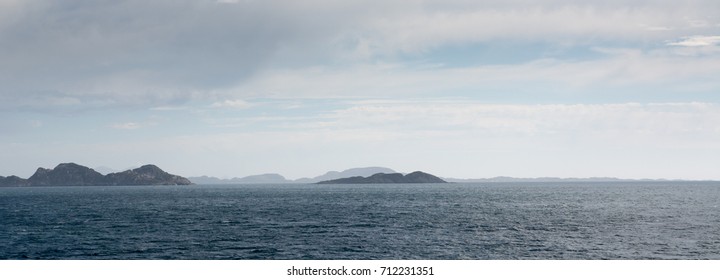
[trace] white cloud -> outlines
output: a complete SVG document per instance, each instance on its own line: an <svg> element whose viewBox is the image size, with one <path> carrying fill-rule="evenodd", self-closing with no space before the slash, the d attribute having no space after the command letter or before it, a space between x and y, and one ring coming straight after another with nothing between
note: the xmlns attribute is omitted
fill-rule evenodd
<svg viewBox="0 0 720 280"><path fill-rule="evenodd" d="M212 104L211 103L211 107L216 108L225 108L244 109L249 108L253 106L254 105L246 101L238 99L234 99L236 100L227 100L220 102L216 102Z"/></svg>
<svg viewBox="0 0 720 280"><path fill-rule="evenodd" d="M676 42L667 43L671 46L696 47L700 47L718 45L720 42L720 36L692 36L690 37L686 37Z"/></svg>
<svg viewBox="0 0 720 280"><path fill-rule="evenodd" d="M646 23L662 24L656 20L661 18L655 15L621 9L613 10L601 10L585 7L570 6L555 9L529 8L499 10L487 9L448 13L440 12L412 13L387 19L381 18L371 22L366 44L380 52L417 52L447 44L464 44L474 42L490 42L494 40L546 41L571 40L582 42L591 37L601 37L617 39L631 40L635 37L645 37L650 35L640 25Z"/></svg>
<svg viewBox="0 0 720 280"><path fill-rule="evenodd" d="M316 112L314 116L296 117L273 116L215 120L214 125L225 127L245 126L262 122L262 133L282 134L286 139L303 139L299 135L315 135L314 140L341 143L349 141L355 143L399 143L426 139L428 145L443 145L448 142L457 142L458 138L475 139L516 140L524 146L535 140L555 138L576 140L598 146L611 145L627 147L674 147L678 148L699 147L720 147L720 123L720 105L713 103L667 103L567 104L491 104L463 101L430 101L376 100L371 102L359 102L331 112ZM474 145L468 141L460 146Z"/></svg>
<svg viewBox="0 0 720 280"><path fill-rule="evenodd" d="M404 0L364 1L233 1L179 1L162 2L126 1L110 4L101 2L74 6L66 2L0 1L0 38L4 43L0 48L0 91L6 104L39 104L32 96L46 92L62 97L77 97L80 102L74 107L139 106L155 107L194 101L233 99L233 95L213 96L210 92L244 85L250 78L280 69L306 69L327 64L341 64L383 60L396 54L421 53L446 47L478 43L491 44L500 41L515 43L564 45L609 43L614 45L641 44L665 41L690 34L706 34L715 28L713 20L718 13L717 1L695 1L691 3L674 1L628 2L622 1L587 1L580 4L575 1L408 1ZM703 42L686 41L677 44L708 44ZM234 2L234 5L218 5L218 2ZM648 32L648 28L665 30L661 32Z"/></svg>
<svg viewBox="0 0 720 280"><path fill-rule="evenodd" d="M157 116L153 115L147 119L142 121L137 121L121 122L110 125L111 128L122 130L136 130L142 128L152 127L160 125L160 124L163 119Z"/></svg>
<svg viewBox="0 0 720 280"><path fill-rule="evenodd" d="M645 51L637 49L595 48L604 56L590 60L571 60L541 59L519 64L479 65L463 67L448 67L431 65L375 64L359 64L343 67L313 67L302 69L279 69L266 72L231 90L232 94L241 97L302 98L413 98L418 97L453 98L485 98L489 96L525 96L535 103L558 94L568 97L589 96L602 100L606 92L623 95L629 100L655 100L653 96L670 93L687 95L695 92L685 86L704 83L711 88L720 87L720 82L715 77L720 75L720 58L712 52L705 52L710 55L699 56L694 53L665 51Z"/></svg>
<svg viewBox="0 0 720 280"><path fill-rule="evenodd" d="M665 31L670 31L674 30L674 28L661 26L650 26L640 25L646 28L647 30L652 31L658 32Z"/></svg>
<svg viewBox="0 0 720 280"><path fill-rule="evenodd" d="M720 137L720 106L712 103L668 103L646 104L632 103L610 104L579 104L519 105L485 104L469 102L451 103L419 102L415 103L397 103L358 105L334 112L329 118L333 120L331 129L350 129L369 128L384 129L390 131L458 131L489 136L499 136L510 134L521 136L591 134L623 137L615 140L622 142L629 137L636 136L686 138L682 135Z"/></svg>
<svg viewBox="0 0 720 280"><path fill-rule="evenodd" d="M134 130L142 127L142 125L138 123L132 122L127 122L125 123L117 123L112 125L113 128L117 129L130 130Z"/></svg>
<svg viewBox="0 0 720 280"><path fill-rule="evenodd" d="M191 107L183 106L157 106L159 107L154 107L150 108L150 110L155 111L178 111L187 110Z"/></svg>
<svg viewBox="0 0 720 280"><path fill-rule="evenodd" d="M689 32L706 32L713 29L708 26L697 24L696 18L715 17L719 7L710 1L698 1L691 4L676 2L633 3L606 1L601 2L585 1L581 3L574 1L493 1L489 2L453 1L442 3L428 1L424 2L411 2L402 9L390 8L367 18L360 24L355 32L342 34L346 40L355 42L358 57L371 57L378 54L411 53L420 53L447 45L492 44L497 41L508 41L518 43L536 43L541 42L560 45L590 45L601 42L645 43L651 41L662 41L685 35Z"/></svg>

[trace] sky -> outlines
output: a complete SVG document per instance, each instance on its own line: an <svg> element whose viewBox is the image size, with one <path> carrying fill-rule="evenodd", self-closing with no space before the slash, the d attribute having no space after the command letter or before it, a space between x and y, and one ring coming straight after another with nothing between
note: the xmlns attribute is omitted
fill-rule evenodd
<svg viewBox="0 0 720 280"><path fill-rule="evenodd" d="M368 166L385 166L404 173L420 170L444 177L481 178L500 176L529 177L602 177L692 179L720 179L720 0L679 1L443 0L322 1L186 0L159 1L75 0L0 0L0 175L28 177L39 167L51 168L63 162L120 170L152 163L169 172L185 176L207 175L225 178L277 172L290 179L317 176L328 171Z"/></svg>

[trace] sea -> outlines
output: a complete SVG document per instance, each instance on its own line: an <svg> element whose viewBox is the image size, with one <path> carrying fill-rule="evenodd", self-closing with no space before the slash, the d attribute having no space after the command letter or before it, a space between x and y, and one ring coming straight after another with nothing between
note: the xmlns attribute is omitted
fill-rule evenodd
<svg viewBox="0 0 720 280"><path fill-rule="evenodd" d="M572 182L550 183L523 182L519 183L473 183L377 185L323 185L305 184L77 187L44 187L0 188L0 259L75 259L170 260L301 259L320 260L337 259L371 260L376 259L405 260L569 259L580 260L621 259L720 259L720 182Z"/></svg>

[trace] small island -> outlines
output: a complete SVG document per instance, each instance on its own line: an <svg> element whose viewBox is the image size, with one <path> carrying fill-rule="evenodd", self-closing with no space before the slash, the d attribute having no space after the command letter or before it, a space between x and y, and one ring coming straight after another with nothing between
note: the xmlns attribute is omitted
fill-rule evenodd
<svg viewBox="0 0 720 280"><path fill-rule="evenodd" d="M167 173L155 165L145 165L135 169L104 175L90 168L73 163L62 163L52 169L40 168L31 176L27 179L20 178L16 176L4 177L0 176L0 187L22 187L45 186L104 186L137 185L188 185L193 184L187 179L180 176Z"/></svg>
<svg viewBox="0 0 720 280"><path fill-rule="evenodd" d="M355 176L353 177L343 178L318 182L317 184L417 184L440 183L447 183L446 181L436 176L419 171L415 171L406 175L399 173L378 173L368 177Z"/></svg>

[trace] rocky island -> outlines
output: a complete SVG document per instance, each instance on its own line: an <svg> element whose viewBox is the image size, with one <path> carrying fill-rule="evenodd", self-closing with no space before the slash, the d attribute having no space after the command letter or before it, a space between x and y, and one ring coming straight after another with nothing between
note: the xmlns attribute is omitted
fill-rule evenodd
<svg viewBox="0 0 720 280"><path fill-rule="evenodd" d="M4 177L0 176L0 187L49 186L106 186L129 185L188 185L192 184L189 180L183 177L167 173L154 165L145 165L135 169L104 175L90 168L73 163L62 163L52 169L40 168L29 178L25 179L14 176Z"/></svg>
<svg viewBox="0 0 720 280"><path fill-rule="evenodd" d="M423 172L417 171L405 175L398 173L378 173L368 177L355 176L353 177L343 178L318 182L318 184L409 184L432 183L447 183L447 182L433 175Z"/></svg>

